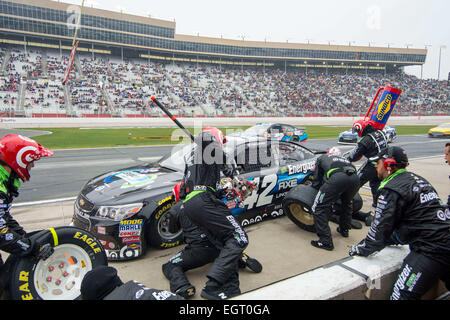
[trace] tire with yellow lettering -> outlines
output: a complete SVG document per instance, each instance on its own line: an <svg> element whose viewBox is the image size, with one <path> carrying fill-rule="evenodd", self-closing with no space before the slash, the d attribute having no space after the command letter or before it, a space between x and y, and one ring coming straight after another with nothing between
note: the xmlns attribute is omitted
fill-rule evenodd
<svg viewBox="0 0 450 320"><path fill-rule="evenodd" d="M170 232L169 229L170 216L168 213L175 204L174 200L170 199L163 203L161 203L152 215L148 220L146 224L145 232L145 236L151 247L158 249L164 249L177 246L181 244L183 239L182 236L182 229L174 233Z"/></svg>
<svg viewBox="0 0 450 320"><path fill-rule="evenodd" d="M80 296L81 281L86 273L96 267L103 265L107 265L107 257L104 249L100 241L87 231L74 227L62 227L52 228L40 232L48 243L52 244L54 248L54 252L46 261L38 260L32 256L28 256L20 258L14 257L10 268L11 274L8 291L11 299L16 300L74 300Z"/></svg>

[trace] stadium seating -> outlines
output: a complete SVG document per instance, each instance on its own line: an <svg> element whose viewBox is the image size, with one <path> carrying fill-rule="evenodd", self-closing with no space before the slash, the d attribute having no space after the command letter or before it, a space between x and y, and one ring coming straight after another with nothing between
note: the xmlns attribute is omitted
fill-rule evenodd
<svg viewBox="0 0 450 320"><path fill-rule="evenodd" d="M14 46L0 47L0 116L27 116L130 117L163 116L162 111L155 107L150 99L154 94L176 116L198 116L359 116L365 113L379 87L389 85L403 89L401 98L396 105L395 115L433 115L438 114L449 115L449 88L446 81L425 80L403 73L392 73L340 70L286 69L202 64L198 63L162 62L146 59L122 59L118 57L78 53L76 57L68 86L62 86L62 80L69 60L67 51L62 52L49 49L33 49Z"/></svg>

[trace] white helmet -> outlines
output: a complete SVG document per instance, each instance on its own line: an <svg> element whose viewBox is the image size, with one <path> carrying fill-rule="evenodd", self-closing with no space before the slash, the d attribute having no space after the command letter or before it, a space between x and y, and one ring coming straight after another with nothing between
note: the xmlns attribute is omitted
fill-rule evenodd
<svg viewBox="0 0 450 320"><path fill-rule="evenodd" d="M342 156L342 152L339 148L335 147L331 147L327 152L327 154L332 154L338 156Z"/></svg>

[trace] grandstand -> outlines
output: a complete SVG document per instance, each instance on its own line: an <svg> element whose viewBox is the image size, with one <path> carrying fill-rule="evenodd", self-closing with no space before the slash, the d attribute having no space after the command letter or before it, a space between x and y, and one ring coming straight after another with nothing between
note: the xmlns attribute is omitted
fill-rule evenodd
<svg viewBox="0 0 450 320"><path fill-rule="evenodd" d="M182 35L176 34L174 22L91 8L84 8L78 38L80 42L68 85L62 84L71 49L74 30L67 24L72 14L67 3L44 0L0 0L0 116L29 117L160 117L163 112L153 106L150 97L155 94L175 115L187 117L284 116L358 116L365 113L378 88L389 84L402 89L403 93L396 107L396 115L449 115L449 90L447 81L421 80L402 71L405 66L424 65L427 49L391 48L245 41Z"/></svg>

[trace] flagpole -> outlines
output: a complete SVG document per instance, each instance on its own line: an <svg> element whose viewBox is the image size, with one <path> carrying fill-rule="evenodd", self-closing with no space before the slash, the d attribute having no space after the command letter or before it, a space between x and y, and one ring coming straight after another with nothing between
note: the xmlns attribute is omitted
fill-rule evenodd
<svg viewBox="0 0 450 320"><path fill-rule="evenodd" d="M81 23L82 9L83 11L85 0L82 0L81 8L80 9L80 13L78 17L77 25L76 26L73 40L72 45L73 47L75 44L78 32L79 27Z"/></svg>
<svg viewBox="0 0 450 320"><path fill-rule="evenodd" d="M81 8L80 9L80 13L78 17L77 25L76 25L72 44L72 48L69 60L64 78L62 83L65 85L68 83L69 78L71 69L75 58L76 52L78 45L77 36L80 24L81 24L82 8L83 10L85 0L82 0Z"/></svg>

